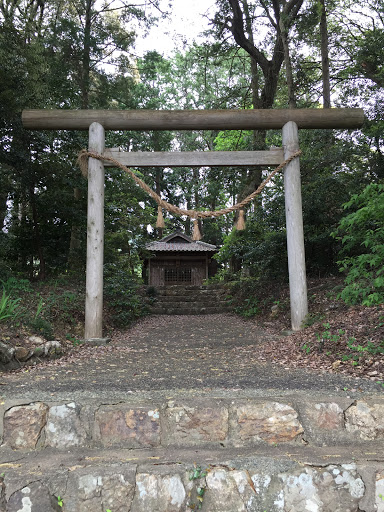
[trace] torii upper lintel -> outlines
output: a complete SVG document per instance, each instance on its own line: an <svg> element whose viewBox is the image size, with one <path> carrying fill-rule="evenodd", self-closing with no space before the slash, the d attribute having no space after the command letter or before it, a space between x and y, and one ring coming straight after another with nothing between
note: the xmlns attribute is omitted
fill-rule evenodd
<svg viewBox="0 0 384 512"><path fill-rule="evenodd" d="M361 128L365 120L363 109L357 108L317 109L271 109L227 110L85 110L24 110L22 114L22 120L24 128L42 130L88 130L93 122L100 123L105 130L228 130L281 129L287 122L292 121L301 129L354 129Z"/></svg>

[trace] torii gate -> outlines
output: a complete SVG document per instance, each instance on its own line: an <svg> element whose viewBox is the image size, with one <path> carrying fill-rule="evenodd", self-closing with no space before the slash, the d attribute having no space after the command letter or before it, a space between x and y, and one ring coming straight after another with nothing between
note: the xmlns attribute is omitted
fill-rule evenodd
<svg viewBox="0 0 384 512"><path fill-rule="evenodd" d="M47 130L89 130L89 150L109 156L128 166L220 166L275 165L281 163L299 150L298 129L356 129L363 125L365 118L363 109L302 109L256 110L187 110L183 111L113 110L25 110L22 115L23 126L28 129ZM132 153L122 152L118 149L105 150L105 130L252 130L282 129L282 149L266 151L228 152L140 152ZM89 157L88 170L88 207L85 322L85 339L102 338L103 280L104 228L104 165L101 161ZM291 314L292 330L299 330L308 312L300 172L299 158L286 165L284 176L286 223Z"/></svg>

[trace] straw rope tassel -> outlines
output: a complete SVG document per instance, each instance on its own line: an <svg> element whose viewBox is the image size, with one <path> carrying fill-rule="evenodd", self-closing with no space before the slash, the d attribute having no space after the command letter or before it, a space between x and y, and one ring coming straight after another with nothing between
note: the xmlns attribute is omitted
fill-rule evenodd
<svg viewBox="0 0 384 512"><path fill-rule="evenodd" d="M162 210L162 208L159 204L158 209L158 213L156 225L156 228L165 228L165 224L163 215Z"/></svg>
<svg viewBox="0 0 384 512"><path fill-rule="evenodd" d="M195 219L193 222L194 225L193 230L193 235L192 239L195 241L198 241L202 239L201 235L198 222L198 219Z"/></svg>
<svg viewBox="0 0 384 512"><path fill-rule="evenodd" d="M243 209L240 209L236 225L236 229L239 231L244 230L245 228L245 213Z"/></svg>
<svg viewBox="0 0 384 512"><path fill-rule="evenodd" d="M84 178L88 178L88 155L86 150L82 150L79 154L78 156L77 163L79 166L82 174Z"/></svg>

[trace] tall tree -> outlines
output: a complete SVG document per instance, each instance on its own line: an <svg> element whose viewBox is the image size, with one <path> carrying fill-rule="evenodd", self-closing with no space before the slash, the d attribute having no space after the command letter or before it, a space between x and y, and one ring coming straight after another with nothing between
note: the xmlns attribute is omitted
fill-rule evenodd
<svg viewBox="0 0 384 512"><path fill-rule="evenodd" d="M325 0L319 0L320 8L321 12L320 19L321 49L322 76L323 90L323 108L331 108L331 99L330 78L329 55L329 49L328 40L329 42L328 31L327 16Z"/></svg>
<svg viewBox="0 0 384 512"><path fill-rule="evenodd" d="M256 12L254 3L251 8L248 0L217 0L218 10L213 20L217 30L217 34L223 37L229 32L239 46L245 50L260 68L264 79L260 96L260 108L272 108L275 100L280 71L284 60L284 44L283 39L288 33L298 16L304 0L291 0L287 2L282 0L274 0L270 3L262 1L258 4ZM253 31L259 34L265 31L265 37L258 40L249 36L249 24L251 20ZM261 17L268 21L268 31L255 24ZM246 17L250 12L254 13L248 21ZM283 34L281 29L282 25L284 27ZM247 23L248 25L248 36L247 33ZM266 42L266 48L263 47Z"/></svg>
<svg viewBox="0 0 384 512"><path fill-rule="evenodd" d="M70 224L84 231L84 200L73 202L73 189L78 197L84 198L84 183L75 164L77 150L87 145L84 136L74 133L42 133L24 132L20 122L20 112L25 108L106 108L114 103L111 94L116 90L118 79L105 66L120 66L120 62L130 60L129 53L134 37L131 21L147 23L151 20L139 5L112 4L97 5L89 0L74 0L58 3L52 0L27 2L4 0L0 7L0 106L1 114L0 131L0 182L8 186L0 204L3 209L0 218L7 217L7 229L11 243L9 256L14 260L14 254L20 257L24 271L29 270L30 275L44 277L46 271L64 267L69 248L79 244L70 243ZM59 200L57 190L62 192ZM61 238L55 235L61 231ZM131 83L127 76L125 82Z"/></svg>

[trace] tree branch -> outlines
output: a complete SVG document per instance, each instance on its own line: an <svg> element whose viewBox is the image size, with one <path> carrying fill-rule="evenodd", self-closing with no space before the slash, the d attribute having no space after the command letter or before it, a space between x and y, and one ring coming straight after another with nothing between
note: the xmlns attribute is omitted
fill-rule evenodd
<svg viewBox="0 0 384 512"><path fill-rule="evenodd" d="M232 24L229 28L236 42L258 63L263 70L263 72L267 73L269 67L269 63L267 59L262 52L257 49L247 38L245 35L244 26L243 14L240 7L238 0L229 0L233 15L232 20Z"/></svg>
<svg viewBox="0 0 384 512"><path fill-rule="evenodd" d="M277 23L273 19L271 15L267 6L263 0L260 0L260 4L261 4L265 12L268 19L274 28L277 29Z"/></svg>

